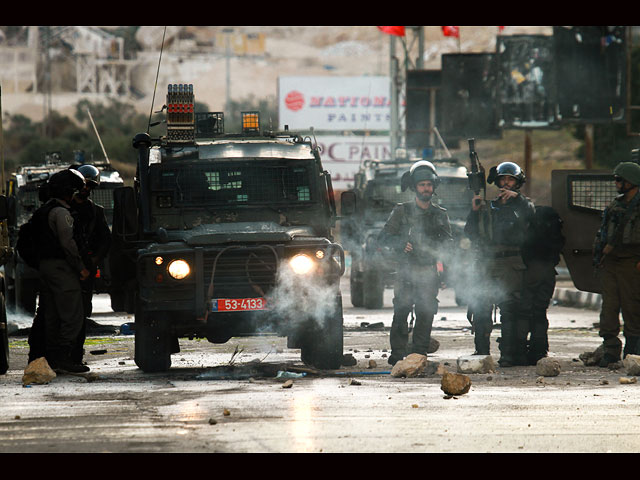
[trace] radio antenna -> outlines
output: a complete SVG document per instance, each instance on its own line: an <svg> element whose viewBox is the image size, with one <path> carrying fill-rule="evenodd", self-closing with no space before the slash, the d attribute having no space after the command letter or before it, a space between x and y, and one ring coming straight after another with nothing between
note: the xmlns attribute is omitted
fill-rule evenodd
<svg viewBox="0 0 640 480"><path fill-rule="evenodd" d="M149 134L151 120L157 87L159 72L165 39L166 31L166 25L164 28L162 40L160 53L155 82L152 100L151 109L149 117L148 125L147 130L147 134Z"/></svg>

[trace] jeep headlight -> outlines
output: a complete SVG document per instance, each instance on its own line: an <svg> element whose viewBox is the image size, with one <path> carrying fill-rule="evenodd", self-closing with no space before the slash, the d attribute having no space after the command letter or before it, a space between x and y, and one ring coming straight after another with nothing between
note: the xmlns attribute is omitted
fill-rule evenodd
<svg viewBox="0 0 640 480"><path fill-rule="evenodd" d="M301 275L309 274L315 267L315 263L312 258L307 255L303 254L298 254L289 259L289 264L294 273Z"/></svg>
<svg viewBox="0 0 640 480"><path fill-rule="evenodd" d="M183 279L188 276L190 272L190 268L188 263L185 260L179 259L178 260L174 260L169 263L167 270L170 276L175 279L179 280Z"/></svg>

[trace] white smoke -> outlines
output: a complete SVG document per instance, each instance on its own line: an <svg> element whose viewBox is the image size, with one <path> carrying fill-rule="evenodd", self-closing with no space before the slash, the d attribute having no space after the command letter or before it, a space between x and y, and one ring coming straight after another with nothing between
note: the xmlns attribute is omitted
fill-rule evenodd
<svg viewBox="0 0 640 480"><path fill-rule="evenodd" d="M276 315L287 319L294 324L311 319L316 322L317 326L322 328L326 319L330 318L337 313L336 297L339 293L339 284L328 285L321 275L310 273L306 275L300 275L293 272L284 262L278 270L277 282L275 288L266 296L270 311Z"/></svg>

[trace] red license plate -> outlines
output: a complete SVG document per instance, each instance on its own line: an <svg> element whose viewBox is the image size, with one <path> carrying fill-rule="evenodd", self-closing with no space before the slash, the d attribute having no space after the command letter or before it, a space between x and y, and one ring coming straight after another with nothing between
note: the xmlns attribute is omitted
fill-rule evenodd
<svg viewBox="0 0 640 480"><path fill-rule="evenodd" d="M247 311L266 310L266 300L263 298L242 298L238 299L212 299L211 310L213 312Z"/></svg>

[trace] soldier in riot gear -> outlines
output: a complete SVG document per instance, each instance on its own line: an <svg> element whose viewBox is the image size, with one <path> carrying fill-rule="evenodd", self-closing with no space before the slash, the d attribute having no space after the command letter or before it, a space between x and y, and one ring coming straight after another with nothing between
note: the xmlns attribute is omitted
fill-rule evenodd
<svg viewBox="0 0 640 480"><path fill-rule="evenodd" d="M87 321L92 313L92 300L96 273L99 265L103 262L108 253L111 242L111 234L103 207L92 201L90 197L91 191L100 185L100 171L93 165L86 164L77 167L77 171L81 173L85 179L85 186L73 196L71 204L71 211L75 221L76 233L82 258L90 273L87 279L82 282L83 307L85 320L76 345L73 351L74 360L81 361L83 356L83 346L86 336Z"/></svg>
<svg viewBox="0 0 640 480"><path fill-rule="evenodd" d="M39 308L43 308L45 330L44 334L45 356L53 369L74 372L87 372L89 368L72 359L71 355L84 321L83 305L80 282L89 276L89 271L82 260L78 246L74 236L74 221L69 209L74 192L81 191L85 184L84 178L79 172L72 170L64 170L53 175L48 182L50 199L45 205L46 213L38 226L42 238L39 271L41 281L40 304Z"/></svg>
<svg viewBox="0 0 640 480"><path fill-rule="evenodd" d="M602 287L602 303L600 317L600 335L603 339L603 356L600 366L605 367L620 360L621 354L640 354L640 263L640 196L638 192L640 183L640 165L633 162L622 162L616 166L613 172L617 190L619 194L604 211L601 226L596 237L594 252L594 259L599 275ZM620 330L620 311L623 316L625 345L622 353L622 343L618 337Z"/></svg>
<svg viewBox="0 0 640 480"><path fill-rule="evenodd" d="M433 318L438 309L437 297L441 282L436 265L451 248L452 240L451 226L445 209L431 202L432 196L439 182L435 167L429 161L417 161L401 178L401 187L404 192L408 188L415 192L415 200L396 205L390 215L378 239L382 246L389 247L397 256L397 276L394 286L394 312L390 336L391 353L388 362L393 365L410 353L427 354L430 342ZM415 308L415 323L412 336L412 347L408 345L409 336L408 317Z"/></svg>
<svg viewBox="0 0 640 480"><path fill-rule="evenodd" d="M477 257L475 276L479 278L470 294L468 315L472 320L475 336L475 354L490 355L490 337L493 326L492 315L494 306L499 307L501 318L500 358L499 363L503 367L526 364L526 341L528 324L518 310L525 266L521 256L521 248L528 234L530 222L534 212L534 207L530 200L518 191L525 181L524 172L515 162L504 162L490 169L487 183L494 183L499 189L498 197L487 203L477 194L472 201L472 209L468 216L465 231L473 243Z"/></svg>

